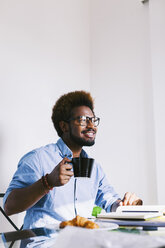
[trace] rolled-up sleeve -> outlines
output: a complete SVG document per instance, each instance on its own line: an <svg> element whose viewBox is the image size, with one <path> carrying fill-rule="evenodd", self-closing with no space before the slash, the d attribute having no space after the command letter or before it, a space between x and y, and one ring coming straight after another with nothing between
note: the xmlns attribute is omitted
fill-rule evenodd
<svg viewBox="0 0 165 248"><path fill-rule="evenodd" d="M99 174L98 176L100 180L99 181L99 185L97 194L95 203L96 205L101 207L102 208L107 212L109 212L111 211L111 207L114 202L119 199L120 199L120 196L116 193L114 189L109 183L101 167L99 167L98 174Z"/></svg>
<svg viewBox="0 0 165 248"><path fill-rule="evenodd" d="M3 199L3 205L4 205L8 196L13 189L22 188L26 187L32 184L41 178L42 174L40 166L39 156L38 158L37 152L33 151L24 156L19 162L18 167L13 177L7 190Z"/></svg>

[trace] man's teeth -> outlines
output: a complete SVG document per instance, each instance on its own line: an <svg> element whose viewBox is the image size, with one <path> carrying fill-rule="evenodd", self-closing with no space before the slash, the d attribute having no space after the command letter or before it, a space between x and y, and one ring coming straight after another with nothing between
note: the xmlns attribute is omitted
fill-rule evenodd
<svg viewBox="0 0 165 248"><path fill-rule="evenodd" d="M93 137L94 133L92 132L86 132L85 134L91 137Z"/></svg>

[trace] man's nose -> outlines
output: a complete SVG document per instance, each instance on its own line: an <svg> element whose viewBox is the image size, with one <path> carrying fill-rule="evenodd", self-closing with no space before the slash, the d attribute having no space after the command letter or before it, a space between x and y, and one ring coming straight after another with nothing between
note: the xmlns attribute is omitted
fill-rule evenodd
<svg viewBox="0 0 165 248"><path fill-rule="evenodd" d="M95 126L93 122L91 121L93 120L87 120L87 127L90 127L95 128Z"/></svg>

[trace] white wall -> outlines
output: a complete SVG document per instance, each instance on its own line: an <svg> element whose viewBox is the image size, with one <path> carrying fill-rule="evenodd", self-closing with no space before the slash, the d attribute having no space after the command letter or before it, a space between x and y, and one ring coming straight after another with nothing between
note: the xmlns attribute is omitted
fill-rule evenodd
<svg viewBox="0 0 165 248"><path fill-rule="evenodd" d="M96 109L102 120L99 130L96 148L92 153L101 163L107 174L110 181L121 195L127 191L132 191L138 193L143 199L145 204L164 204L165 200L164 189L165 157L165 100L164 96L165 90L165 72L164 68L165 60L165 18L164 14L165 8L165 0L150 0L143 5L141 1L131 0L102 0L91 0L91 60L91 87L93 95L96 97Z"/></svg>
<svg viewBox="0 0 165 248"><path fill-rule="evenodd" d="M16 0L0 0L0 66L1 70L0 77L0 156L1 171L0 192L5 190L21 156L26 152L36 147L55 141L57 137L56 133L51 122L51 110L57 98L64 93L72 90L81 89L89 90L90 86L90 56L89 27L89 5L88 0L65 0L55 1L33 0L28 1Z"/></svg>
<svg viewBox="0 0 165 248"><path fill-rule="evenodd" d="M27 152L35 148L57 140L57 136L51 121L51 110L57 98L64 93L69 91L82 89L86 90L90 90L90 41L89 0L50 0L46 1L42 0L0 0L0 89L0 173L1 177L0 184L0 193L5 191L17 166L19 159ZM7 226L5 222L1 231L12 230L12 228Z"/></svg>
<svg viewBox="0 0 165 248"><path fill-rule="evenodd" d="M152 77L154 93L153 95L154 97L154 114L155 136L155 142L156 164L157 171L158 203L160 204L164 204L165 200L164 188L165 184L164 182L165 166L165 0L151 0L149 5L150 21L151 50L152 72Z"/></svg>
<svg viewBox="0 0 165 248"><path fill-rule="evenodd" d="M102 164L108 176L110 181L121 195L128 191L132 191L140 195L146 204L153 204L157 202L157 193L155 159L154 129L152 75L151 69L150 32L149 5L143 4L139 1L133 0L118 1L114 0L92 0L91 28L92 32L92 60L92 92L97 99L96 106L97 112L101 117L101 123L95 151L92 155L97 157Z"/></svg>
<svg viewBox="0 0 165 248"><path fill-rule="evenodd" d="M110 181L121 195L127 191L134 191L141 196L146 204L157 203L157 198L164 200L163 190L164 154L164 141L165 135L163 128L165 123L164 114L164 72L163 68L164 62L164 0L151 0L144 5L138 0L50 0L46 1L42 0L0 0L0 7L0 112L0 191L4 192L17 166L18 161L23 154L36 147L56 141L57 137L51 122L51 110L54 103L59 96L66 92L79 89L90 90L95 98L96 114L102 118L95 147L89 150L94 157L101 163Z"/></svg>

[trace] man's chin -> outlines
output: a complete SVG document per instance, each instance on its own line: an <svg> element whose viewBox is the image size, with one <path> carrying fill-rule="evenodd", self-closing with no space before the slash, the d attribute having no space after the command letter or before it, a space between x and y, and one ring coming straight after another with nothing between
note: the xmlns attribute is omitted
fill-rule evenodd
<svg viewBox="0 0 165 248"><path fill-rule="evenodd" d="M90 141L92 140L88 141L84 141L84 145L82 146L93 146L95 144L95 140Z"/></svg>
<svg viewBox="0 0 165 248"><path fill-rule="evenodd" d="M74 143L81 146L81 147L86 146L93 146L95 143L95 139L86 139L74 136L75 135L71 135L71 138Z"/></svg>

